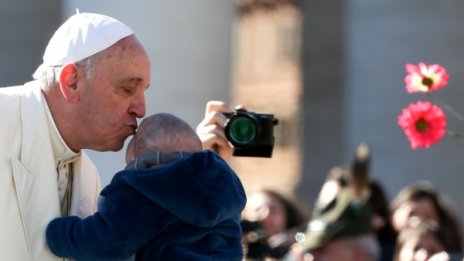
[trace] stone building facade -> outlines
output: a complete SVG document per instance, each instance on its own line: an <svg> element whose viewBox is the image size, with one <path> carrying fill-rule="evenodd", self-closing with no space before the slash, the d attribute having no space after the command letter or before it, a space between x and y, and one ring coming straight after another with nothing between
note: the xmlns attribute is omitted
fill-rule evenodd
<svg viewBox="0 0 464 261"><path fill-rule="evenodd" d="M278 125L274 127L275 145L272 158L255 158L237 157L232 160L232 165L244 182L247 192L257 187L270 187L275 188L285 194L292 195L295 186L299 180L301 170L300 117L301 108L300 103L302 90L300 57L301 51L301 35L302 17L300 8L292 1L276 1L237 1L237 15L233 30L233 66L231 96L233 104L241 104L251 111L274 114L279 121Z"/></svg>

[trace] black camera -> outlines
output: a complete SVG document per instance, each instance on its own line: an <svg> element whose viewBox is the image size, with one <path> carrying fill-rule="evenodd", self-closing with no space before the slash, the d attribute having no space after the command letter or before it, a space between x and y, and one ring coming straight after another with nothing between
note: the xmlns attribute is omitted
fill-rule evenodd
<svg viewBox="0 0 464 261"><path fill-rule="evenodd" d="M223 113L228 119L225 125L225 134L227 138L235 147L233 156L264 157L271 157L274 145L274 136L273 132L274 126L278 124L278 121L273 114L268 114L251 112L244 110L238 110L228 113Z"/></svg>

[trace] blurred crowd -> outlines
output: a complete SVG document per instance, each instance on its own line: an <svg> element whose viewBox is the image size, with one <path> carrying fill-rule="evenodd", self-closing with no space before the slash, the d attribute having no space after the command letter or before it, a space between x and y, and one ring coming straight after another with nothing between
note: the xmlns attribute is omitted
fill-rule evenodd
<svg viewBox="0 0 464 261"><path fill-rule="evenodd" d="M300 203L292 197L284 195L277 190L265 188L249 193L247 205L242 214L243 247L246 261L274 260L295 261L321 260L366 261L374 260L387 261L420 261L425 260L438 261L463 260L463 241L460 220L454 207L447 195L437 189L429 182L423 181L407 185L390 201L381 183L370 176L370 155L366 144L360 144L350 167L336 166L329 171L309 216L303 210Z"/></svg>

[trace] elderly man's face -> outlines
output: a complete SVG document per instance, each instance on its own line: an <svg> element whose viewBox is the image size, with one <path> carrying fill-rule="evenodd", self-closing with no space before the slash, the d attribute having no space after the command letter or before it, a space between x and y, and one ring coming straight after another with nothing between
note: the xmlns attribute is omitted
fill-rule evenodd
<svg viewBox="0 0 464 261"><path fill-rule="evenodd" d="M121 40L112 47L110 52L103 54L96 59L90 78L81 77L79 83L80 88L79 97L80 102L79 113L82 124L82 131L86 135L84 144L86 148L101 151L111 150L116 151L121 149L127 137L134 134L137 127L136 119L144 116L146 111L144 94L150 82L150 63L147 55L135 36L130 36Z"/></svg>

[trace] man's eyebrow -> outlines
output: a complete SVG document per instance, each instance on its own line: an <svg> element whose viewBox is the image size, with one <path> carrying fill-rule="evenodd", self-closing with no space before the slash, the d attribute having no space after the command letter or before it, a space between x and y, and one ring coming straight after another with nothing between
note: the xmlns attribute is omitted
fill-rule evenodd
<svg viewBox="0 0 464 261"><path fill-rule="evenodd" d="M135 83L137 84L143 81L143 79L139 77L130 77L126 78L123 78L119 80L119 82L124 83ZM144 88L147 89L150 87L150 84L146 84L148 85Z"/></svg>
<svg viewBox="0 0 464 261"><path fill-rule="evenodd" d="M123 82L135 82L137 83L143 81L143 79L139 77L129 77L127 78L123 78L118 81Z"/></svg>

